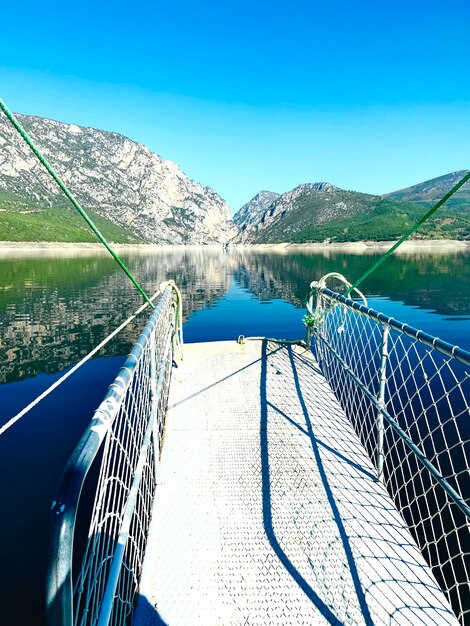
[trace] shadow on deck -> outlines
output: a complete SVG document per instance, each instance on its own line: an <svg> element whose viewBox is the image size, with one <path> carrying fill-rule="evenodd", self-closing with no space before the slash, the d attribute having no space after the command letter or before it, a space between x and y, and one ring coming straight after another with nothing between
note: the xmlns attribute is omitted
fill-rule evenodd
<svg viewBox="0 0 470 626"><path fill-rule="evenodd" d="M288 347L256 342L242 346L229 342L186 345L184 364L174 371L167 428L139 599L133 623L137 625L328 624L459 624L383 486L376 481L374 467L314 361Z"/></svg>

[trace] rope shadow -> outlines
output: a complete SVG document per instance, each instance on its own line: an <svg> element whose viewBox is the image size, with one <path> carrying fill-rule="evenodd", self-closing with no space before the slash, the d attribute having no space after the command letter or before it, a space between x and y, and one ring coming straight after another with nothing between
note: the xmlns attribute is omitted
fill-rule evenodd
<svg viewBox="0 0 470 626"><path fill-rule="evenodd" d="M339 532L359 603L365 622L369 626L373 626L373 622L361 583L348 536L331 488L328 479L319 450L319 446L316 438L314 434L312 425L308 410L301 389L297 369L293 358L292 349L288 347L289 358L294 378L294 382L297 394L306 423L309 436L312 448L324 488Z"/></svg>
<svg viewBox="0 0 470 626"><path fill-rule="evenodd" d="M271 502L271 490L268 443L268 412L267 389L267 342L263 340L262 345L260 391L260 442L262 497L262 506L263 524L267 539L280 561L296 583L325 618L333 625L344 626L344 623L340 621L330 608L318 595L297 569L284 551L279 542L274 531Z"/></svg>

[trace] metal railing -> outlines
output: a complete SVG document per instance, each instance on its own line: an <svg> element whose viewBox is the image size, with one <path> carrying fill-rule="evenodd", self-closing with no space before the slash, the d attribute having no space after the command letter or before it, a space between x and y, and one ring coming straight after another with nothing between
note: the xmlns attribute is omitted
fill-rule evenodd
<svg viewBox="0 0 470 626"><path fill-rule="evenodd" d="M49 626L123 625L129 622L140 577L156 481L156 474L162 441L174 350L182 344L180 293L172 282L161 285L162 295L146 326L118 374L67 464L52 509L52 530L47 585L47 617ZM74 542L82 488L93 465L95 480L89 491L95 493L85 547L80 555Z"/></svg>
<svg viewBox="0 0 470 626"><path fill-rule="evenodd" d="M306 341L311 339L321 368L371 458L375 461L379 478L385 485L462 624L470 623L469 583L470 579L470 472L470 353L426 333L371 309L362 294L358 293L362 303L343 296L326 287L326 279L311 285L308 307L310 318ZM345 278L334 273L333 278L349 286Z"/></svg>

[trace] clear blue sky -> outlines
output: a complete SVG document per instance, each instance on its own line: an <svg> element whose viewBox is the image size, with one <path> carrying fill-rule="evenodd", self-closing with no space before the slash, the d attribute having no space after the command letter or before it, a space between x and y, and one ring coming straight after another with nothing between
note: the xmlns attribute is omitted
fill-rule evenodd
<svg viewBox="0 0 470 626"><path fill-rule="evenodd" d="M39 3L19 0L1 5L2 54L0 60L0 94L13 110L115 131L142 142L162 156L176 161L188 176L216 189L235 211L261 189L284 192L303 182L328 181L341 187L373 193L384 193L452 171L470 167L470 1L460 0L445 4L442 0L372 1L318 0L243 0L91 1Z"/></svg>

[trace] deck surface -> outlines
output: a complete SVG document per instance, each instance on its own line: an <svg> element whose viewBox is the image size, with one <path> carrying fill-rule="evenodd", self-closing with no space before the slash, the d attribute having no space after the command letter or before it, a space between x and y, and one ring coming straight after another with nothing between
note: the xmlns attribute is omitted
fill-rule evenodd
<svg viewBox="0 0 470 626"><path fill-rule="evenodd" d="M235 341L185 345L184 362L174 369L170 402L151 527L134 626L162 625L178 626L338 624L363 625L458 624L383 486L375 480L375 469L315 363L289 348L252 341L240 346Z"/></svg>

